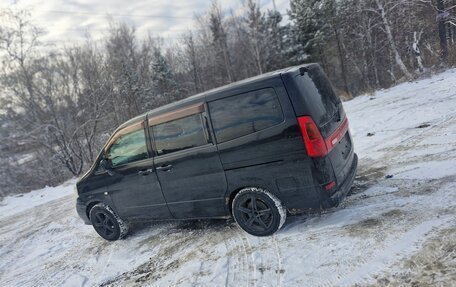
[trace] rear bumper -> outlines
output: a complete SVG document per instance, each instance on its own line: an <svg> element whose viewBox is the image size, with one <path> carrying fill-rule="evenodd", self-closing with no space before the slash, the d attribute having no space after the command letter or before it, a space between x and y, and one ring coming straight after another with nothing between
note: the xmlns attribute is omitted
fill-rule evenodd
<svg viewBox="0 0 456 287"><path fill-rule="evenodd" d="M353 184L356 174L358 163L358 158L356 154L356 152L353 157L353 159L351 167L344 181L334 193L323 202L323 207L331 207L336 206L346 197L350 190Z"/></svg>
<svg viewBox="0 0 456 287"><path fill-rule="evenodd" d="M85 224L90 225L91 223L86 213L87 207L79 198L77 198L76 203L76 210L79 216L84 222Z"/></svg>

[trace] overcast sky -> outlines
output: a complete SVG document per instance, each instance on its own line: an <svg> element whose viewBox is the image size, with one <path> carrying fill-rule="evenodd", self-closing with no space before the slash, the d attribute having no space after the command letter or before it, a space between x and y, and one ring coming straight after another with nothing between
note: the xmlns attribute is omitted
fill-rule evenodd
<svg viewBox="0 0 456 287"><path fill-rule="evenodd" d="M42 41L49 44L56 43L66 43L82 41L88 30L94 40L104 35L109 25L109 16L115 21L121 21L135 26L140 37L145 36L149 32L162 37L168 42L174 42L186 30L194 28L194 16L206 12L211 4L211 0L115 0L109 1L95 0L0 0L0 8L14 7L29 10L32 15L32 21L37 25L45 29L46 34L42 37ZM244 0L220 0L221 5L225 12L232 10L236 13L242 12ZM289 0L275 0L277 11L285 13L289 6ZM261 8L273 8L272 0L260 0Z"/></svg>

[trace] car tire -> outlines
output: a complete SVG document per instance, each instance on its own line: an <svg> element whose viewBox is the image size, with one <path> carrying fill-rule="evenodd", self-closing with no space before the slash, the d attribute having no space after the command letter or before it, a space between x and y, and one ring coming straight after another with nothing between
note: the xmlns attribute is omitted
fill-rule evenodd
<svg viewBox="0 0 456 287"><path fill-rule="evenodd" d="M285 207L277 197L271 193L261 188L250 187L241 190L235 197L232 203L232 215L239 226L248 233L255 236L268 236L273 234L281 228L285 221L287 212Z"/></svg>
<svg viewBox="0 0 456 287"><path fill-rule="evenodd" d="M113 241L124 238L128 232L128 225L106 204L102 203L98 203L91 208L89 215L90 220L96 232L104 239L109 241Z"/></svg>

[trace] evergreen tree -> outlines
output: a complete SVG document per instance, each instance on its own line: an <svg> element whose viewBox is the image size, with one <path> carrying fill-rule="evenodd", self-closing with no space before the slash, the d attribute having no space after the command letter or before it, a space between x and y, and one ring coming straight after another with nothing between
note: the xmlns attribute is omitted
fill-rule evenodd
<svg viewBox="0 0 456 287"><path fill-rule="evenodd" d="M311 61L324 61L324 46L325 42L328 38L328 27L325 22L326 18L323 15L323 1L319 0L290 0L290 9L288 12L290 19L293 22L292 35L298 43L302 46L303 52L309 55Z"/></svg>
<svg viewBox="0 0 456 287"><path fill-rule="evenodd" d="M177 99L178 95L178 87L174 79L173 73L170 69L168 63L161 50L159 46L155 46L153 49L153 60L151 64L151 68L153 72L153 83L155 90L155 92L160 104L171 102Z"/></svg>

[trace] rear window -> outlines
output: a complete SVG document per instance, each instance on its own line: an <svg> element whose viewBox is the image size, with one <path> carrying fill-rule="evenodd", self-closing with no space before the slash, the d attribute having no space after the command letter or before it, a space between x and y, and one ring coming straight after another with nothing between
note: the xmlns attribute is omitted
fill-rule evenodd
<svg viewBox="0 0 456 287"><path fill-rule="evenodd" d="M330 81L320 67L316 66L311 66L303 76L299 75L298 74L296 83L301 94L305 95L305 100L309 107L311 108L314 119L319 125L323 125L331 119L334 114L338 111L338 105L341 101L335 93Z"/></svg>
<svg viewBox="0 0 456 287"><path fill-rule="evenodd" d="M214 101L208 104L211 115L213 126L217 141L220 143L256 132L278 124L284 121L284 116L279 101L273 88L267 88L233 96Z"/></svg>
<svg viewBox="0 0 456 287"><path fill-rule="evenodd" d="M205 132L201 114L195 114L190 116L189 116L157 125L152 127L156 150L158 155L174 152L204 145L208 143Z"/></svg>

